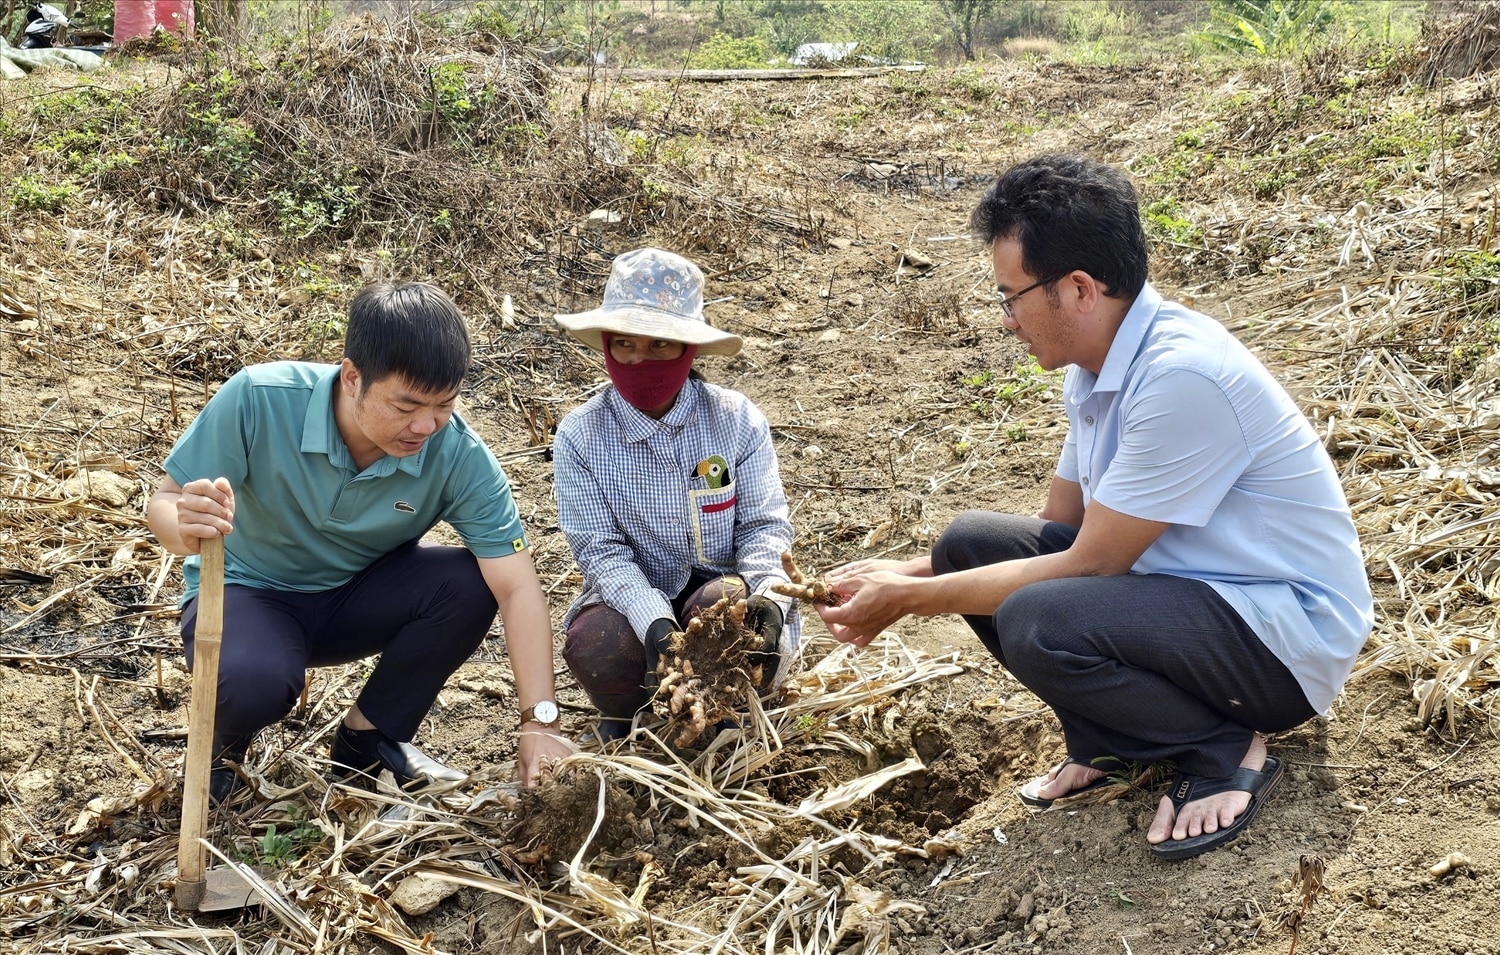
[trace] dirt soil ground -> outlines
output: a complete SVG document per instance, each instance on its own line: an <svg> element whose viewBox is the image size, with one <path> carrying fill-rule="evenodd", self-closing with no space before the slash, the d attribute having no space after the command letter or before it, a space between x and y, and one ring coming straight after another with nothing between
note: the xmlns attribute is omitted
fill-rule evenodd
<svg viewBox="0 0 1500 955"><path fill-rule="evenodd" d="M1200 74L1179 64L1146 68L1001 65L974 70L821 82L618 85L607 89L609 127L640 130L691 151L694 184L703 194L757 198L753 213L714 222L647 220L598 235L598 257L655 242L697 257L711 275L712 318L748 339L742 356L704 362L709 378L750 394L772 422L804 564L821 568L871 553L912 554L966 507L1032 511L1040 505L1062 435L1051 378L1020 372L1026 357L1001 326L984 252L966 237L965 218L988 177L1010 161L1042 150L1077 149L1145 171L1235 95L1263 103L1287 76ZM978 952L1189 953L1220 951L1358 955L1500 954L1500 745L1482 724L1447 733L1419 721L1405 674L1377 672L1351 684L1328 715L1269 741L1289 774L1249 831L1229 847L1186 863L1155 861L1143 837L1163 784L1148 784L1104 805L1036 813L1022 806L1014 789L1064 755L1056 723L974 640L959 619L905 620L901 638L934 656L957 653L963 673L909 693L882 757L919 753L926 765L846 811L844 824L909 840L957 831L963 855L893 862L867 880L905 906L890 920L890 947L923 955ZM170 229L205 229L205 220L167 210L107 219L103 204L49 215L12 211L0 224L9 304L40 305L40 326L0 313L0 447L14 520L0 529L0 568L56 575L50 584L0 577L0 870L44 857L77 866L174 829L174 799L69 837L88 799L127 793L136 781L125 755L145 748L170 765L180 758L188 688L170 609L177 573L151 546L138 519L166 448L203 400L200 376L135 358L143 303L181 293L163 259ZM600 366L556 336L549 315L589 303L592 295L543 256L491 274L486 292L454 280L486 359L463 405L502 457L518 493L553 609L560 615L578 584L550 496L550 464L528 436L527 417L559 417L603 377ZM456 676L418 739L435 756L466 767L501 767L514 756L515 708L498 638ZM1214 238L1219 251L1194 257L1160 242L1153 265L1159 288L1223 317L1254 314L1287 286ZM469 887L410 925L441 951L542 951L510 901ZM657 857L671 861L643 904L657 912L691 912L735 864L712 837L657 834ZM109 926L37 904L34 917L9 916L0 951L88 951ZM129 491L114 505L92 502L117 531L104 541L78 538L60 481L84 460L124 477ZM314 686L312 715L278 729L275 745L317 754L354 674ZM1276 200L1218 180L1188 202L1250 223ZM300 303L246 275L242 295L270 321L298 321ZM860 769L832 760L812 777L787 777L771 795L789 804ZM325 250L319 266L355 282L368 249ZM587 729L587 707L561 671L568 731ZM217 282L244 264L207 256L189 270ZM204 922L259 938L263 925L240 913ZM614 841L627 853L642 824L625 809ZM1494 108L1492 90L1461 106L1475 123ZM1306 215L1343 216L1348 207L1314 195ZM512 295L518 327L504 325L489 302ZM1457 851L1467 860L1436 876L1430 868ZM556 226L570 242L587 233L572 219ZM814 621L809 658L828 650ZM57 477L50 498L32 491L45 476ZM137 896L167 893L143 878ZM369 951L394 950L364 935ZM1320 865L1322 892L1308 891Z"/></svg>

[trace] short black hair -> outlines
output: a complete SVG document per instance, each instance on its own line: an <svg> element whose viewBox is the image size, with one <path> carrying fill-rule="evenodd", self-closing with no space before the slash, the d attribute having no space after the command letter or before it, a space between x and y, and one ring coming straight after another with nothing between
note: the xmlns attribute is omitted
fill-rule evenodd
<svg viewBox="0 0 1500 955"><path fill-rule="evenodd" d="M1083 156L1068 154L1045 154L1022 162L999 174L971 215L970 226L988 248L1001 239L1013 239L1020 243L1023 267L1032 275L1042 280L1081 269L1103 284L1109 297L1135 299L1147 279L1148 254L1136 190L1128 177L1118 168Z"/></svg>
<svg viewBox="0 0 1500 955"><path fill-rule="evenodd" d="M359 291L351 302L343 354L361 374L361 392L392 375L398 375L419 391L434 393L453 392L461 385L471 362L471 345L465 322L457 306L448 295L430 284L415 282L399 284L373 283Z"/></svg>

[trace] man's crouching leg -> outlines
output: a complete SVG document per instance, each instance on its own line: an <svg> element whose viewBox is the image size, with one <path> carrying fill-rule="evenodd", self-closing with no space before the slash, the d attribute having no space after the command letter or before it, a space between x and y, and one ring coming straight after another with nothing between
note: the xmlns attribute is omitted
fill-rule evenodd
<svg viewBox="0 0 1500 955"><path fill-rule="evenodd" d="M247 761L249 748L258 732L282 719L296 703L304 681L306 661L303 631L298 615L299 596L256 588L233 585L225 586L224 631L221 643L209 794L213 803L222 804L247 787L239 767ZM195 598L184 609L182 627L185 655L190 669L193 665L198 602Z"/></svg>
<svg viewBox="0 0 1500 955"><path fill-rule="evenodd" d="M402 788L413 788L431 781L462 781L466 774L432 759L410 743L447 680L479 647L493 622L498 607L473 555L464 548L409 545L392 552L345 586L335 620L330 621L327 640L320 641L317 663L338 663L378 653L380 657L354 707L336 732L330 751L337 776L362 773L372 777L387 768Z"/></svg>

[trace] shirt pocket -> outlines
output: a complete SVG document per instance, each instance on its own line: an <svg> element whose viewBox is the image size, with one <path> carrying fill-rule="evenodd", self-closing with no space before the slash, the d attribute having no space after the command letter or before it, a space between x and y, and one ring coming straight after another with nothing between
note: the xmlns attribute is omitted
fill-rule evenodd
<svg viewBox="0 0 1500 955"><path fill-rule="evenodd" d="M697 560L706 566L734 567L734 532L737 488L732 484L729 488L690 490L687 496L691 514L694 553Z"/></svg>

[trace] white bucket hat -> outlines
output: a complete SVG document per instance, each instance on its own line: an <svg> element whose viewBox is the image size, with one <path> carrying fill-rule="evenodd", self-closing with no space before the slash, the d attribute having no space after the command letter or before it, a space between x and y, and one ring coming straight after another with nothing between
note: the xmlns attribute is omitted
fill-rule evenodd
<svg viewBox="0 0 1500 955"><path fill-rule="evenodd" d="M710 327L703 314L704 275L696 265L679 255L655 248L643 248L621 254L613 260L601 307L586 312L555 314L555 321L575 338L596 351L604 351L602 336L604 332L648 337L696 345L700 354L735 355L744 344L739 336Z"/></svg>

